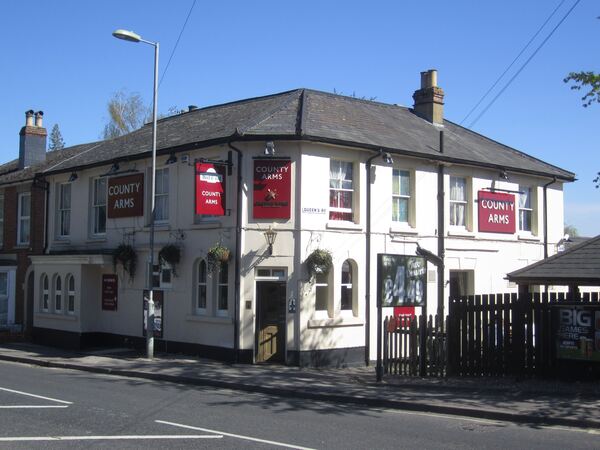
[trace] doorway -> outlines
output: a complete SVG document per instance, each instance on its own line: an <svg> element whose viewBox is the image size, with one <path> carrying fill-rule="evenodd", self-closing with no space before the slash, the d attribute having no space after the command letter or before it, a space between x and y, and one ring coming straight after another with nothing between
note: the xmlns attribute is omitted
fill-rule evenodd
<svg viewBox="0 0 600 450"><path fill-rule="evenodd" d="M256 351L255 359L257 363L285 363L286 331L286 281L256 281L256 306L257 310L256 321L256 343L255 347Z"/></svg>
<svg viewBox="0 0 600 450"><path fill-rule="evenodd" d="M450 290L450 298L452 299L474 294L474 270L450 270L449 274Z"/></svg>

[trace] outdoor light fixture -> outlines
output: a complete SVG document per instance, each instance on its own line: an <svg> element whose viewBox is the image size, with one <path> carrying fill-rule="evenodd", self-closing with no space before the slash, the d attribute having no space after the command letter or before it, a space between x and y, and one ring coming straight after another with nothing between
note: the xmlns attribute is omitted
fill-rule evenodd
<svg viewBox="0 0 600 450"><path fill-rule="evenodd" d="M118 163L114 162L111 167L107 173L109 175L116 173L119 169L120 168Z"/></svg>
<svg viewBox="0 0 600 450"><path fill-rule="evenodd" d="M76 172L73 172L70 176L68 180L68 182L73 182L78 179L78 176Z"/></svg>
<svg viewBox="0 0 600 450"><path fill-rule="evenodd" d="M509 177L506 171L507 170L503 170L499 173L498 177L502 179L508 181L509 179Z"/></svg>
<svg viewBox="0 0 600 450"><path fill-rule="evenodd" d="M275 146L273 141L268 141L267 143L266 141L266 146L264 151L264 155L267 156L274 156L275 154Z"/></svg>
<svg viewBox="0 0 600 450"><path fill-rule="evenodd" d="M157 111L158 85L159 43L145 40L139 35L132 31L118 29L112 33L115 38L137 43L140 42L148 44L154 47L154 72L153 95L152 134L152 160L151 183L150 228L149 238L148 287L149 296L148 301L148 315L146 337L147 357L152 360L154 352L154 285L153 281L154 255L155 221L155 207L156 175Z"/></svg>
<svg viewBox="0 0 600 450"><path fill-rule="evenodd" d="M173 152L166 161L165 164L168 165L176 163L178 159L177 158Z"/></svg>
<svg viewBox="0 0 600 450"><path fill-rule="evenodd" d="M271 226L269 226L268 230L267 230L263 233L267 242L268 246L268 251L269 255L272 255L273 244L274 244L277 235L276 231L273 230Z"/></svg>
<svg viewBox="0 0 600 450"><path fill-rule="evenodd" d="M385 152L385 153L382 154L383 161L387 164L389 165L393 164L393 159L390 153Z"/></svg>

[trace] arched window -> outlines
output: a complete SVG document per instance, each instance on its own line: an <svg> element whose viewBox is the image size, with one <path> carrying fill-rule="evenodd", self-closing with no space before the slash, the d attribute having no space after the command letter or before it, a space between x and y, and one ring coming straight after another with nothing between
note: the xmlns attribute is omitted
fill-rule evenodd
<svg viewBox="0 0 600 450"><path fill-rule="evenodd" d="M48 312L49 308L49 282L48 277L46 274L42 274L41 281L41 308L43 312Z"/></svg>
<svg viewBox="0 0 600 450"><path fill-rule="evenodd" d="M205 260L200 260L197 265L197 269L196 302L196 309L197 313L201 314L205 314L207 310L207 265Z"/></svg>
<svg viewBox="0 0 600 450"><path fill-rule="evenodd" d="M341 275L341 310L353 310L352 280L353 282L352 266L349 260L347 260L342 264Z"/></svg>
<svg viewBox="0 0 600 450"><path fill-rule="evenodd" d="M62 312L62 280L60 276L61 275L57 275L55 279L54 290L54 308L55 312Z"/></svg>
<svg viewBox="0 0 600 450"><path fill-rule="evenodd" d="M226 262L222 262L221 265L218 276L217 295L217 314L222 315L226 315L228 308L228 280L229 264Z"/></svg>
<svg viewBox="0 0 600 450"><path fill-rule="evenodd" d="M68 274L66 278L67 296L67 314L74 314L75 310L75 280L72 274Z"/></svg>

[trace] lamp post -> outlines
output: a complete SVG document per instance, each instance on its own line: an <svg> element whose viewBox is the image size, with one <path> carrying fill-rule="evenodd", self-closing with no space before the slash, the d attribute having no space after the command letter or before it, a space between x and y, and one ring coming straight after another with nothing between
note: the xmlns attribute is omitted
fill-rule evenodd
<svg viewBox="0 0 600 450"><path fill-rule="evenodd" d="M151 182L151 208L150 223L149 252L148 293L149 291L147 322L146 341L147 358L152 359L154 354L154 302L153 297L154 283L153 279L154 265L154 246L155 224L155 192L156 158L157 114L158 76L159 46L159 42L153 42L142 39L141 36L131 31L119 29L112 33L115 38L137 43L140 42L154 46L154 74L153 97L152 136L152 159Z"/></svg>

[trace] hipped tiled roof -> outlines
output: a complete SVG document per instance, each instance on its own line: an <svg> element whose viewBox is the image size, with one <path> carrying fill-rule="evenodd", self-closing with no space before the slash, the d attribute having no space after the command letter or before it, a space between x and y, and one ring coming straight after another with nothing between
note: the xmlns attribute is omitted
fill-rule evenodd
<svg viewBox="0 0 600 450"><path fill-rule="evenodd" d="M440 128L415 115L410 108L364 100L305 89L299 89L277 94L198 109L159 120L157 132L157 147L159 154L204 147L229 141L260 139L289 139L310 140L373 149L381 148L389 152L463 164L497 168L572 181L575 174L554 166L447 121ZM119 138L64 149L57 159L51 157L43 164L36 167L36 171L45 173L62 172L106 163L116 159L134 159L148 156L151 151L152 127L148 124L140 129ZM443 155L439 151L439 129L444 129L445 142ZM12 174L0 175L0 184L8 182ZM12 179L25 176L25 171L16 171Z"/></svg>

